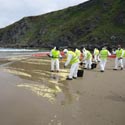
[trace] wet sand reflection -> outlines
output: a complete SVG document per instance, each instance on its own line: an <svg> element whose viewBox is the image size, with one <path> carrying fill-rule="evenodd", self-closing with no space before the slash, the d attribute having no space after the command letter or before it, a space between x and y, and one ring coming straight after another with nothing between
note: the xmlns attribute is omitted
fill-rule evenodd
<svg viewBox="0 0 125 125"><path fill-rule="evenodd" d="M59 73L55 72L50 72L50 59L47 59L46 57L42 59L40 58L23 58L19 60L15 58L9 59L14 62L9 65L8 64L4 70L4 71L15 75L21 78L21 79L28 80L28 83L25 83L17 84L17 87L24 88L31 91L37 95L38 96L45 98L52 103L56 102L58 99L57 94L61 99L61 105L65 105L67 103L71 103L72 99L72 96L69 91L68 86L68 85L65 80L68 74L68 70L66 69L61 69Z"/></svg>

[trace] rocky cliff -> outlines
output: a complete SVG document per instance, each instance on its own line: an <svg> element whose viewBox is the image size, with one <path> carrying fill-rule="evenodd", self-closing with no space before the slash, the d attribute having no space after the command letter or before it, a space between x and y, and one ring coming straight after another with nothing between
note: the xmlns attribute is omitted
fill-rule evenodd
<svg viewBox="0 0 125 125"><path fill-rule="evenodd" d="M26 17L15 23L2 29L0 29L0 47L17 47L15 48L30 47L35 48L50 47L55 45L62 46L79 46L84 45L93 46L98 45L98 46L106 44L111 45L123 44L125 47L125 1L123 0L89 0L89 1L76 6L53 12L42 15L31 17Z"/></svg>

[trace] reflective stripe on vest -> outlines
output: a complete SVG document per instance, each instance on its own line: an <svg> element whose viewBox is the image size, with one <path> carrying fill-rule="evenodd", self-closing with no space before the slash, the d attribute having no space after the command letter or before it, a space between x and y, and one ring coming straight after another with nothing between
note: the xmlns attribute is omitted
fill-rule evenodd
<svg viewBox="0 0 125 125"><path fill-rule="evenodd" d="M67 53L72 55L72 59L70 60L70 64L75 64L73 63L79 62L79 60L75 53L76 52L71 51L67 51L69 52Z"/></svg>

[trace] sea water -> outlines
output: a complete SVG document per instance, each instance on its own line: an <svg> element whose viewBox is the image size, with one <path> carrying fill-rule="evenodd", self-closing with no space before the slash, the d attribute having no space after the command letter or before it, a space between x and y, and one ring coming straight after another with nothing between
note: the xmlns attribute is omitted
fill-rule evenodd
<svg viewBox="0 0 125 125"><path fill-rule="evenodd" d="M18 57L23 56L29 56L35 53L40 52L39 49L20 49L6 48L0 48L0 58L9 58L15 56L20 56Z"/></svg>

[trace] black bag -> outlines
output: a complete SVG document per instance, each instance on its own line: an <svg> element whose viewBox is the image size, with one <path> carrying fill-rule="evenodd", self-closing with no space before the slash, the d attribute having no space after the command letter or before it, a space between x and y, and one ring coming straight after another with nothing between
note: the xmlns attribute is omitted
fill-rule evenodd
<svg viewBox="0 0 125 125"><path fill-rule="evenodd" d="M91 65L91 69L93 69L97 67L97 64L96 63L92 63Z"/></svg>
<svg viewBox="0 0 125 125"><path fill-rule="evenodd" d="M79 69L78 68L77 77L83 77L84 71L83 69Z"/></svg>

